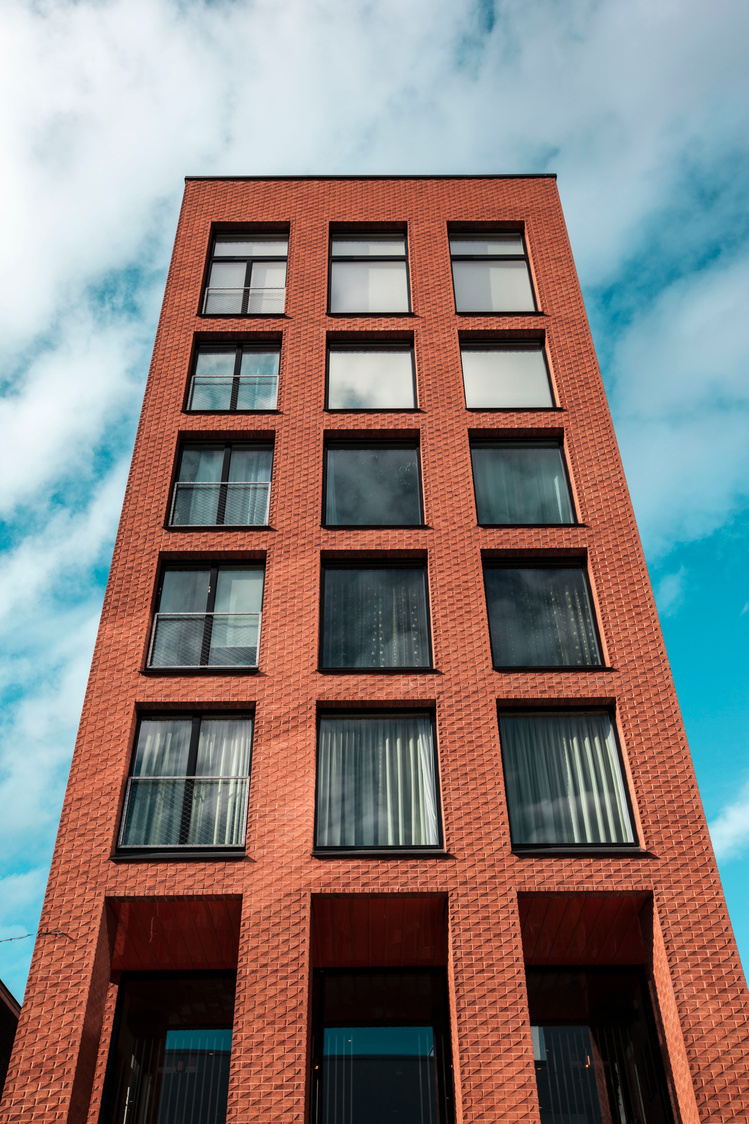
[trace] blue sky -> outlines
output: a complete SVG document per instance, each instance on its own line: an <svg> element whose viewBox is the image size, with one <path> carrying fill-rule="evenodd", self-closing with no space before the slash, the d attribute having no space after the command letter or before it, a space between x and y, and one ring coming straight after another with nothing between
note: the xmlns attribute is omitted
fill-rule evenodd
<svg viewBox="0 0 749 1124"><path fill-rule="evenodd" d="M0 614L3 626L0 745L0 940L36 929L79 714L185 174L556 172L570 233L734 925L745 960L749 957L749 753L747 748L749 595L746 561L749 539L749 345L744 327L749 303L749 220L746 206L749 136L749 6L737 0L376 0L5 0L0 18L0 150L3 169L0 392ZM33 941L0 942L0 977L21 997Z"/></svg>

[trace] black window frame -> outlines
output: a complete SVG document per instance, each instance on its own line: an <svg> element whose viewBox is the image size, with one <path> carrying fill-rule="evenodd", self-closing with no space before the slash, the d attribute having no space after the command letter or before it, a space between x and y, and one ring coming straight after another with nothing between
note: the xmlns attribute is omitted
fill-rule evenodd
<svg viewBox="0 0 749 1124"><path fill-rule="evenodd" d="M330 231L328 245L328 280L326 314L332 317L353 318L410 317L414 316L409 261L409 249L408 232L401 229L389 231L376 230L371 232L366 230L348 231ZM338 261L364 263L404 261L405 265L408 306L407 311L384 312L335 312L331 310L332 276L333 264ZM404 246L403 257L392 255L345 255L335 256L333 252L333 241L386 242L397 238L402 238Z"/></svg>
<svg viewBox="0 0 749 1124"><path fill-rule="evenodd" d="M558 411L563 411L564 407L560 405L551 375L545 340L514 339L510 337L484 340L467 339L459 337L459 350L461 365L461 378L464 406L470 413L528 413ZM540 351L546 374L551 404L547 405L515 406L470 406L467 401L465 379L462 359L463 353L470 351L486 352L491 351Z"/></svg>
<svg viewBox="0 0 749 1124"><path fill-rule="evenodd" d="M360 558L355 557L340 559L323 558L320 571L320 581L317 671L324 674L363 674L367 675L380 674L392 675L403 674L433 674L435 670L431 614L429 571L428 559L396 559L384 558L380 557ZM423 571L424 579L425 605L425 621L428 647L429 663L424 665L406 665L382 667L353 667L325 666L323 662L325 601L326 594L325 571L334 569L410 569Z"/></svg>
<svg viewBox="0 0 749 1124"><path fill-rule="evenodd" d="M496 437L477 436L475 430L469 437L469 448L476 520L478 526L488 528L536 528L579 527L586 526L580 520L574 496L565 445L564 437L515 437L512 433ZM500 446L522 448L540 447L545 448L557 448L560 453L563 472L567 488L568 500L574 517L572 521L563 523L498 523L482 522L479 518L473 463L473 448L495 448Z"/></svg>
<svg viewBox="0 0 749 1124"><path fill-rule="evenodd" d="M623 753L615 706L586 705L584 701L572 699L568 706L514 706L503 700L498 700L496 710L505 805L512 853L520 855L572 855L605 853L647 854L643 847L634 802ZM633 842L618 842L544 843L535 842L523 844L514 842L512 838L512 814L507 791L505 757L502 735L501 720L503 716L511 718L523 717L558 716L608 716L616 748L616 758L620 770L625 801L633 838Z"/></svg>
<svg viewBox="0 0 749 1124"><path fill-rule="evenodd" d="M437 1072L436 1104L438 1117L436 1124L455 1124L455 1102L450 1021L450 996L448 974L446 966L414 967L384 967L314 967L312 973L310 1004L310 1124L321 1124L320 1092L322 1083L324 1034L325 1025L323 1000L321 994L326 976L366 975L375 977L387 975L424 975L439 976L442 982L443 1001L439 1010L441 1019L430 1024L435 1031L435 1054L439 1045ZM403 1020L386 1023L362 1016L358 1026L413 1026L413 1020L403 1015Z"/></svg>
<svg viewBox="0 0 749 1124"><path fill-rule="evenodd" d="M325 387L324 410L334 414L357 413L367 414L382 413L410 413L421 412L419 405L414 342L402 343L390 341L381 344L370 339L366 339L359 343L355 340L337 341L328 341L326 348ZM329 405L330 371L330 355L332 351L341 352L354 352L371 351L376 352L397 351L410 353L414 405L409 407L334 407Z"/></svg>
<svg viewBox="0 0 749 1124"><path fill-rule="evenodd" d="M178 532L203 531L221 529L229 530L256 531L268 530L271 526L270 519L270 508L275 457L275 443L273 439L241 440L241 434L237 434L238 440L227 441L206 439L201 441L199 431L193 434L183 434L176 453L168 507L164 524L165 529ZM265 523L237 524L221 521L203 524L176 524L172 522L176 500L178 484L183 483L179 477L184 450L188 447L201 446L219 448L223 446L223 458L221 480L216 482L220 486L230 484L229 475L233 448L250 447L259 451L271 451L272 456L268 503L268 519ZM225 514L228 489L222 487L219 495L218 514Z"/></svg>
<svg viewBox="0 0 749 1124"><path fill-rule="evenodd" d="M232 711L202 709L198 712L189 708L185 710L163 711L142 710L138 712L135 733L132 742L129 765L120 807L119 820L113 858L120 861L130 859L166 859L179 860L195 858L216 861L225 857L241 859L247 852L247 830L249 822L249 807L256 724L254 707ZM124 829L128 787L132 778L142 723L160 719L175 721L188 721L192 723L188 760L185 775L186 780L195 780L201 725L203 721L250 719L252 724L248 773L236 779L246 779L245 830L243 844L236 845L160 844L152 846L126 846L121 842ZM186 833L183 813L179 835ZM187 785L184 801L187 802Z"/></svg>
<svg viewBox="0 0 749 1124"><path fill-rule="evenodd" d="M143 673L150 675L183 675L187 674L204 675L208 674L229 675L256 674L260 666L259 654L262 637L263 609L267 571L266 558L252 558L245 561L231 561L219 563L211 563L168 561L160 566L156 585ZM261 604L257 648L257 663L253 665L211 665L204 663L197 665L160 665L154 666L150 663L155 637L155 624L159 611L165 573L171 570L208 572L210 576L206 610L201 615L213 617L216 597L219 570L239 570L259 569L263 571L263 597ZM201 649L201 658L210 648L210 630L206 638L205 631Z"/></svg>
<svg viewBox="0 0 749 1124"><path fill-rule="evenodd" d="M182 409L183 413L199 415L213 415L279 413L278 400L281 379L280 370L282 342L274 340L267 341L253 340L236 343L230 340L217 340L203 339L197 341L193 349L188 379ZM229 409L211 409L193 408L191 404L199 356L202 350L217 350L222 349L228 353L234 350L235 354ZM266 351L277 351L279 358L279 372L276 378L276 406L257 409L238 408L236 404L238 399L241 382L242 353L249 350Z"/></svg>
<svg viewBox="0 0 749 1124"><path fill-rule="evenodd" d="M442 801L442 791L440 771L440 761L435 710L427 707L391 707L333 708L321 706L317 710L316 723L315 777L315 799L313 825L312 857L328 859L372 856L379 859L389 857L397 858L410 857L440 857L445 855L444 811ZM424 844L407 846L320 846L317 842L318 818L320 725L322 720L330 717L345 718L411 718L420 717L428 718L431 724L435 779L435 797L437 812L439 842L435 844Z"/></svg>
<svg viewBox="0 0 749 1124"><path fill-rule="evenodd" d="M550 672L581 673L599 672L612 670L606 662L602 635L588 571L588 558L573 557L569 558L555 556L546 560L537 556L531 557L500 558L484 555L482 559L482 575L493 670L499 672ZM496 665L491 635L492 631L485 577L486 569L580 569L588 599L591 621L600 657L599 664L507 665Z"/></svg>
<svg viewBox="0 0 749 1124"><path fill-rule="evenodd" d="M321 526L329 530L423 529L427 527L425 518L420 440L418 436L414 438L388 438L387 433L363 433L359 436L337 435L333 430L324 435L323 454L323 472ZM418 503L421 521L417 523L346 524L342 523L328 523L327 518L327 500L328 454L329 449L369 449L377 447L388 449L411 449L416 451Z"/></svg>
<svg viewBox="0 0 749 1124"><path fill-rule="evenodd" d="M454 310L457 316L487 317L498 316L538 316L543 314L538 297L531 267L525 228L511 229L468 230L449 227L448 232L448 246ZM534 310L461 311L457 307L453 266L453 261L478 261L483 262L508 261L521 261L525 261ZM454 254L450 244L454 238L479 241L508 236L519 237L523 247L523 254Z"/></svg>
<svg viewBox="0 0 749 1124"><path fill-rule="evenodd" d="M197 315L205 319L262 319L282 317L286 316L285 306L288 287L288 269L290 245L290 232L287 228L284 232L215 230L211 235L210 249L207 259L204 280L201 290L200 304ZM249 300L249 294L252 266L254 261L271 262L285 262L287 267L286 284L284 288L284 309L280 312L269 312L253 313L245 310ZM204 311L210 287L209 283L212 266L216 260L228 262L246 262L244 292L242 300L242 311L223 313ZM229 255L216 257L215 251L216 243L223 240L252 241L280 241L285 239L287 243L286 255Z"/></svg>

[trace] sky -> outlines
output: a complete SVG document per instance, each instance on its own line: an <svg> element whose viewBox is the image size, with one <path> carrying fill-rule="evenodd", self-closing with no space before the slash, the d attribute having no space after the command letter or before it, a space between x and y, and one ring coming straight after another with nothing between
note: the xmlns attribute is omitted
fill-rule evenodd
<svg viewBox="0 0 749 1124"><path fill-rule="evenodd" d="M316 0L3 0L0 16L0 246L0 618L0 978L21 998L34 941L20 937L37 927L186 174L390 174L555 172L730 910L745 964L749 959L749 753L747 745L749 636L749 346L745 325L749 300L749 226L745 188L749 166L749 6L742 0Z"/></svg>

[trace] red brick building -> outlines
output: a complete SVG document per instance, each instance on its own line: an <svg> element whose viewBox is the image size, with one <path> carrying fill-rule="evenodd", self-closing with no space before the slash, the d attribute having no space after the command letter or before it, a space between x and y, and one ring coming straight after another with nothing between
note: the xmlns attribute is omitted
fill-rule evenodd
<svg viewBox="0 0 749 1124"><path fill-rule="evenodd" d="M746 1111L746 991L717 873L553 177L188 179L72 770L1 1116L4 1122L274 1122L443 1124L522 1120L575 1124L650 1124L742 1120Z"/></svg>

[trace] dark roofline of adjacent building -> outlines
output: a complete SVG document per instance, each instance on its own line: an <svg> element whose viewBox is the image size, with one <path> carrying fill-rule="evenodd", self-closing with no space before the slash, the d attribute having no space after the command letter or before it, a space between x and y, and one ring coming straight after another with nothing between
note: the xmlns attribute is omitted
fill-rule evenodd
<svg viewBox="0 0 749 1124"><path fill-rule="evenodd" d="M0 1002L4 1002L9 1009L17 1017L20 1015L21 1005L2 981L0 979Z"/></svg>
<svg viewBox="0 0 749 1124"><path fill-rule="evenodd" d="M510 173L504 174L487 173L483 174L427 174L401 175L397 174L387 175L214 175L185 175L185 182L198 181L315 181L396 180L465 180L557 178L557 173Z"/></svg>

